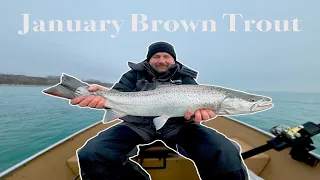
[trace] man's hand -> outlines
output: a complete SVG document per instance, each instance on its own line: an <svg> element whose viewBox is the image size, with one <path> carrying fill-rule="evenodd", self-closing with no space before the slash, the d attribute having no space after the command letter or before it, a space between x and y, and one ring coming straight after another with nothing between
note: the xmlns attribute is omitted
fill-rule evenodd
<svg viewBox="0 0 320 180"><path fill-rule="evenodd" d="M104 108L104 104L106 103L106 99L100 96L97 96L91 95L87 97L81 97L81 96L71 99L70 102L72 105L76 105L77 104L81 107L90 106L88 107L100 109ZM92 92L100 90L101 91L108 91L108 89L102 86L101 86L94 84L88 88L88 91Z"/></svg>
<svg viewBox="0 0 320 180"><path fill-rule="evenodd" d="M211 119L216 117L216 115L213 111L212 109L207 109L208 108L204 109L199 109L194 112L194 114L191 113L193 112L191 111L187 111L184 116L186 120L189 120L193 114L195 116L194 120L197 122L200 122L206 120Z"/></svg>

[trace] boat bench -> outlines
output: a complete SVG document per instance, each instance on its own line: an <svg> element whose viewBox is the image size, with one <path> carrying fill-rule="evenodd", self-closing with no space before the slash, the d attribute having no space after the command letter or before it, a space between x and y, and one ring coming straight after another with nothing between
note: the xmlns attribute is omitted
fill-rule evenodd
<svg viewBox="0 0 320 180"><path fill-rule="evenodd" d="M190 168L191 172L193 168L196 173L193 163L189 160L179 155L173 151L169 149L162 143L161 144L157 143L152 144L143 146L143 148L140 147L140 151L138 156L137 156L132 159L137 162L143 166L147 171L151 171L153 172L158 169L163 169L173 167L174 170L170 173L176 173L175 171L179 171L179 167L184 167L182 171L177 173L184 173L183 172ZM257 155L256 155L245 160L245 163L249 169L255 173L255 174L259 176L268 163L270 158L266 153L262 153ZM79 174L79 171L77 158L76 154L67 160L67 163L69 167L74 174ZM244 152L254 148L254 147L242 140L238 138L230 138L237 142L241 147L242 152ZM178 164L182 161L183 163ZM186 163L185 161L190 161ZM187 163L187 167L186 166Z"/></svg>

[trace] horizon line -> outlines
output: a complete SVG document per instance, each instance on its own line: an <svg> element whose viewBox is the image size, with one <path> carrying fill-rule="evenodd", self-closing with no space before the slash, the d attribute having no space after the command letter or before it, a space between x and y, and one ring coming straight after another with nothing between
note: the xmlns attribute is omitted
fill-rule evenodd
<svg viewBox="0 0 320 180"><path fill-rule="evenodd" d="M303 90L297 90L279 89L263 89L245 88L240 88L244 91L249 91L266 92L277 92L300 93L320 93L320 90L311 91ZM47 78L51 76L52 77L60 78L62 76L60 75L45 75L41 76L29 75L23 74L5 73L1 73L0 71L0 75L18 75L30 77ZM107 82L91 78L86 78L88 79L83 79L81 80L86 80L97 81L106 84L113 84L117 82ZM22 86L26 84L1 84L0 82L0 85L18 85ZM199 84L201 84L200 82Z"/></svg>

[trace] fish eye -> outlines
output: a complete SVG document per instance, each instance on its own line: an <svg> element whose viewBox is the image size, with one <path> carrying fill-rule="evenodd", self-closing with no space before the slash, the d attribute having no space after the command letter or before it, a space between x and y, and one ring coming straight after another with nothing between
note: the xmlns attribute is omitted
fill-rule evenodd
<svg viewBox="0 0 320 180"><path fill-rule="evenodd" d="M255 99L251 99L252 102L255 102Z"/></svg>

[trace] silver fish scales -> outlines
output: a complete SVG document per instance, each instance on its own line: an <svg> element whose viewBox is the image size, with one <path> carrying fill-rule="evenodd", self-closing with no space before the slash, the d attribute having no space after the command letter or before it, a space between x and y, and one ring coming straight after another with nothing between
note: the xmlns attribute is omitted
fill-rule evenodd
<svg viewBox="0 0 320 180"><path fill-rule="evenodd" d="M89 84L69 75L63 73L61 77L61 82L56 85L43 90L43 93L63 98L70 99L80 96L98 95L107 99L103 121L105 123L115 119L120 119L126 115L139 116L157 116L152 120L157 130L163 127L167 120L172 117L183 117L186 111L190 110L193 111L203 108L211 108L219 116L225 116L223 115L233 116L251 114L268 110L274 106L270 97L249 93L219 86L207 85L182 85L160 86L153 90L148 91L128 92L121 92L112 90L105 92L100 91L92 92L87 91Z"/></svg>

